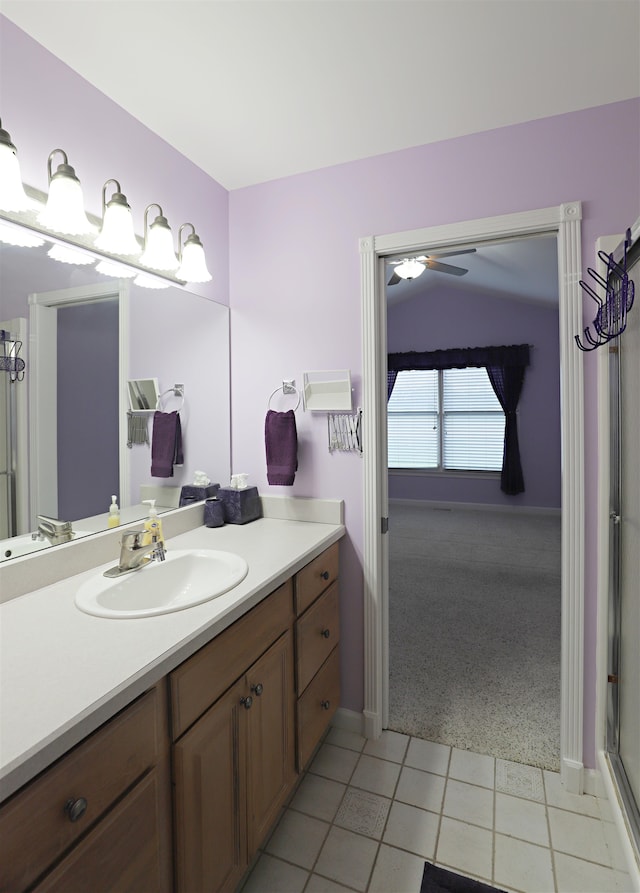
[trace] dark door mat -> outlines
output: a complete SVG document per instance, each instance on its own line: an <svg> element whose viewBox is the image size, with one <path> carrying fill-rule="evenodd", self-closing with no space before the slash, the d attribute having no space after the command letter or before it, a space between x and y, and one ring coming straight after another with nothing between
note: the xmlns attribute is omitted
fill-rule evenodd
<svg viewBox="0 0 640 893"><path fill-rule="evenodd" d="M502 893L497 889L474 879L468 878L425 862L424 870L420 893Z"/></svg>

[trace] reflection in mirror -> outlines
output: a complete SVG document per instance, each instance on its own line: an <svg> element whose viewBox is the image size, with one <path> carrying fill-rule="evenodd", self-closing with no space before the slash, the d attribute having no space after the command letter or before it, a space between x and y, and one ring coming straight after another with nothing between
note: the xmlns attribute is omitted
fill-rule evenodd
<svg viewBox="0 0 640 893"><path fill-rule="evenodd" d="M151 291L124 280L106 278L85 268L57 263L38 249L22 249L0 243L0 329L7 323L20 334L26 366L24 380L9 383L9 377L0 371L0 408L6 435L0 446L0 540L19 535L12 548L0 541L0 557L31 551L27 540L36 531L38 513L72 521L80 534L106 529L111 494L118 494L122 524L145 517L147 508L140 504L150 487L160 491L159 510L176 506L181 485L192 483L195 469L205 469L212 481L227 482L230 471L229 396L229 308L177 287ZM184 383L185 403L169 398L164 411L180 410L185 462L168 479L151 477L152 418L158 395L178 381ZM150 404L149 411L132 413L130 382L138 383L135 400ZM131 439L131 416L142 425L142 437Z"/></svg>
<svg viewBox="0 0 640 893"><path fill-rule="evenodd" d="M156 409L158 405L159 392L158 387L158 379L137 379L128 381L128 391L130 410L134 412L137 411L152 411Z"/></svg>

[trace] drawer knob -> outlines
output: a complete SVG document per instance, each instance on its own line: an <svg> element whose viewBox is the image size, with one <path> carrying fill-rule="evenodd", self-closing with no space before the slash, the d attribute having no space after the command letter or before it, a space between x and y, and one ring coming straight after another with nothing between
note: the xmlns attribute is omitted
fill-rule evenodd
<svg viewBox="0 0 640 893"><path fill-rule="evenodd" d="M327 710L331 709L330 708L330 701L328 700L322 700L321 705L322 709Z"/></svg>
<svg viewBox="0 0 640 893"><path fill-rule="evenodd" d="M86 811L88 804L85 798L81 797L76 799L70 798L65 805L64 810L71 822L76 822L83 816Z"/></svg>
<svg viewBox="0 0 640 893"><path fill-rule="evenodd" d="M263 692L263 685L260 683L251 686L251 691L255 693L256 696L260 696Z"/></svg>
<svg viewBox="0 0 640 893"><path fill-rule="evenodd" d="M330 637L330 630L329 628L325 628L321 630L321 636L327 639Z"/></svg>
<svg viewBox="0 0 640 893"><path fill-rule="evenodd" d="M240 699L240 704L242 704L246 710L251 708L253 702L253 698L251 696L247 696Z"/></svg>
<svg viewBox="0 0 640 893"><path fill-rule="evenodd" d="M320 575L323 580L328 580L330 575L328 571L324 570L326 571L321 572L321 574Z"/></svg>

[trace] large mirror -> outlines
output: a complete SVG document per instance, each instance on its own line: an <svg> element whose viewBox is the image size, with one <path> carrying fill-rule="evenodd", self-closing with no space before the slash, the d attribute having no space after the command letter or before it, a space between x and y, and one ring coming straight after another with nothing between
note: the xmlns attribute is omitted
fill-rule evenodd
<svg viewBox="0 0 640 893"><path fill-rule="evenodd" d="M112 494L118 497L122 524L146 516L142 498L156 498L159 512L177 506L181 486L192 483L196 469L205 472L213 482L227 483L230 473L229 308L175 286L164 289L145 289L129 280L104 277L93 268L60 263L47 256L47 248L17 248L0 242L0 330L10 335L0 347L0 353L14 351L18 341L25 368L19 375L0 370L0 414L5 435L0 435L0 560L50 545L47 540L32 540L39 514L71 522L78 536L106 529ZM184 462L166 460L167 449L152 410L131 411L129 382L155 382L160 396L159 411L179 415ZM166 457L152 465L152 452Z"/></svg>

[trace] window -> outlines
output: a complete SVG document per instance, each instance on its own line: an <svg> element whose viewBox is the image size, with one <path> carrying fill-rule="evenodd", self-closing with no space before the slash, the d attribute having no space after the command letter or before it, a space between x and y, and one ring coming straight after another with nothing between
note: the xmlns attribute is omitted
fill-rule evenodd
<svg viewBox="0 0 640 893"><path fill-rule="evenodd" d="M504 414L484 368L469 367L461 369L399 371L388 405L388 468L500 471L502 467L505 423Z"/></svg>

